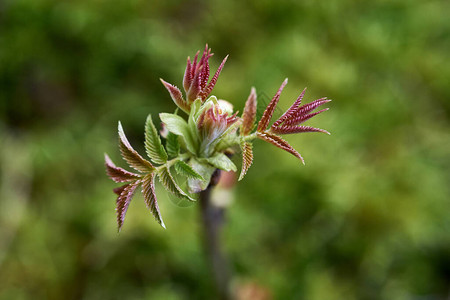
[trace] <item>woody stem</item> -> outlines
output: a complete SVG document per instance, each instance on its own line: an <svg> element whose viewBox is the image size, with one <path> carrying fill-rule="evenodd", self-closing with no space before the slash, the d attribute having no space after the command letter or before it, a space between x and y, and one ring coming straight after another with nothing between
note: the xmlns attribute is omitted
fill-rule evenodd
<svg viewBox="0 0 450 300"><path fill-rule="evenodd" d="M225 258L221 244L221 230L224 223L225 212L225 208L214 205L211 198L211 192L213 188L217 183L220 176L220 170L216 170L208 188L200 193L200 202L201 216L203 225L205 249L207 253L211 270L215 283L218 299L223 300L232 300L230 288L230 272L227 259Z"/></svg>

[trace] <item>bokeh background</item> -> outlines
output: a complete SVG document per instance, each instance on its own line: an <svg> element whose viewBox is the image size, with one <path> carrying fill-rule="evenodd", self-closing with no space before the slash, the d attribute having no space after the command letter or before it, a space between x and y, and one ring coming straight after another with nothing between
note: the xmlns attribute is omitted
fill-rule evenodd
<svg viewBox="0 0 450 300"><path fill-rule="evenodd" d="M160 186L156 187L167 230L162 230L145 207L140 194L132 201L123 230L117 233L112 189L117 186L105 176L102 153L106 152L121 166L117 142L117 123L120 119L130 140L137 150L143 151L143 127L147 115L173 111L175 107L158 78L181 86L186 58L209 43L216 55L211 60L214 71L226 54L231 54L213 94L231 101L240 112L252 86L256 87L262 101L273 95L285 77L290 79L280 101L280 110L286 109L306 85L308 101L325 96L331 98L330 110L309 123L331 131L331 136L310 133L286 137L306 159L306 166L287 153L261 141L255 144L255 162L245 179L233 188L234 201L228 213L224 241L235 275L234 286L252 299L448 299L450 295L450 83L450 5L448 1L334 1L269 1L86 0L70 1L45 0L2 0L0 10L0 299L213 299L211 278L204 254L197 206L177 207Z"/></svg>

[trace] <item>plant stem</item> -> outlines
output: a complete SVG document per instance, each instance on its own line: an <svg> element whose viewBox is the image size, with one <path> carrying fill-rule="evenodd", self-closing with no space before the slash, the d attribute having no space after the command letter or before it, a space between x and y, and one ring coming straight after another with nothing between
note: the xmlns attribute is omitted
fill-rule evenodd
<svg viewBox="0 0 450 300"><path fill-rule="evenodd" d="M220 237L225 215L225 208L216 206L214 204L211 200L211 193L212 189L217 183L218 179L220 176L220 170L216 170L210 184L207 189L201 192L199 196L202 221L203 223L205 248L209 259L209 263L213 274L219 300L232 300L230 288L230 273L228 264L221 247Z"/></svg>

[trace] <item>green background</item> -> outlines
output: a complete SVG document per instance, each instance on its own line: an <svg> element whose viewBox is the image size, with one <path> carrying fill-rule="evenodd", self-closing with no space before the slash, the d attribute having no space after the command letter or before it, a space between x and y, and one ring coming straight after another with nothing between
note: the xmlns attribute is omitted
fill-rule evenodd
<svg viewBox="0 0 450 300"><path fill-rule="evenodd" d="M5 0L0 3L0 299L212 299L211 279L202 247L202 238L197 205L184 208L174 205L159 184L156 189L167 231L158 226L139 195L131 203L123 230L117 234L113 188L117 186L105 176L102 153L107 152L116 163L122 166L117 145L117 120L121 120L132 145L142 153L145 116L174 111L175 106L159 81L160 77L181 87L186 58L208 43L216 54L211 60L213 71L227 53L231 55L212 94L232 102L241 112L252 85L256 87L261 102L268 102L286 76L290 79L279 103L279 113L286 110L305 86L307 102L327 95L330 109L308 123L329 130L332 135L306 133L286 137L306 160L306 167L289 154L259 140L254 146L254 165L233 190L234 201L228 213L224 241L235 274L234 287L251 286L264 296L244 299L447 299L450 292L450 125L450 22L448 1L260 1L90 0L68 1L46 0Z"/></svg>

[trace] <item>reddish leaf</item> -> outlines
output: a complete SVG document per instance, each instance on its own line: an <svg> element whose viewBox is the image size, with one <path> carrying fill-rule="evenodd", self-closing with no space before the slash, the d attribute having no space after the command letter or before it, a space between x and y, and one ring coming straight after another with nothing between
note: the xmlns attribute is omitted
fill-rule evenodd
<svg viewBox="0 0 450 300"><path fill-rule="evenodd" d="M189 56L187 59L187 65L186 67L184 76L183 81L183 86L185 91L187 92L189 89L190 85L192 81L191 68L192 68L190 58Z"/></svg>
<svg viewBox="0 0 450 300"><path fill-rule="evenodd" d="M255 88L252 87L251 92L246 102L242 117L242 123L240 133L241 131L241 135L248 135L252 130L255 122L257 106L257 97Z"/></svg>
<svg viewBox="0 0 450 300"><path fill-rule="evenodd" d="M312 111L321 105L322 105L331 101L332 100L327 100L326 98L322 98L309 103L304 105L300 107L296 110L294 115L295 117L303 115L308 113Z"/></svg>
<svg viewBox="0 0 450 300"><path fill-rule="evenodd" d="M288 120L295 112L299 106L304 96L306 89L307 88L305 88L293 104L276 122L272 125L272 127L280 125L283 121Z"/></svg>
<svg viewBox="0 0 450 300"><path fill-rule="evenodd" d="M189 89L186 94L187 102L190 103L194 102L201 91L201 81L200 70L197 70L197 71L194 75L192 82Z"/></svg>
<svg viewBox="0 0 450 300"><path fill-rule="evenodd" d="M126 184L124 185L113 189L113 192L119 196L126 187L130 185L128 184ZM117 202L118 198L117 200L116 198L116 204Z"/></svg>
<svg viewBox="0 0 450 300"><path fill-rule="evenodd" d="M280 137L274 134L272 134L268 132L257 132L257 136L261 139L270 143L281 149L282 149L292 154L296 157L300 159L304 165L304 161L302 157L290 144Z"/></svg>
<svg viewBox="0 0 450 300"><path fill-rule="evenodd" d="M314 113L301 115L295 117L291 119L286 120L284 123L284 125L289 125L291 126L300 124L308 120L316 115L325 111L330 110L327 108ZM272 130L274 127L275 126L272 126Z"/></svg>
<svg viewBox="0 0 450 300"><path fill-rule="evenodd" d="M242 153L242 167L240 175L238 181L242 180L244 176L245 176L253 161L253 157L252 144L249 142L245 142L241 145Z"/></svg>
<svg viewBox="0 0 450 300"><path fill-rule="evenodd" d="M156 197L155 190L154 180L155 176L154 173L152 173L147 175L143 178L142 185L142 191L146 205L151 211L157 222L164 228L166 228L161 216L159 208Z"/></svg>
<svg viewBox="0 0 450 300"><path fill-rule="evenodd" d="M142 181L138 180L133 183L131 183L125 186L117 199L116 204L116 209L118 226L119 232L123 224L126 213L131 200L137 187L138 187Z"/></svg>
<svg viewBox="0 0 450 300"><path fill-rule="evenodd" d="M223 60L216 72L208 84L199 95L202 99L203 100L205 100L212 91L218 79L218 77L220 74L228 58L228 54Z"/></svg>
<svg viewBox="0 0 450 300"><path fill-rule="evenodd" d="M200 52L198 50L194 58L191 69L191 78L193 79L195 74L197 70L197 62L198 56Z"/></svg>
<svg viewBox="0 0 450 300"><path fill-rule="evenodd" d="M119 136L119 145L122 156L127 163L133 168L138 171L143 172L148 172L154 170L154 166L148 161L143 158L134 150L128 141L124 133L121 123L119 122L118 128Z"/></svg>
<svg viewBox="0 0 450 300"><path fill-rule="evenodd" d="M210 73L209 62L208 63L209 58L213 55L209 52L211 52L211 49L209 49L207 44L206 43L205 49L200 62L201 68L202 68L200 73L201 83L201 89L203 89L205 88L207 83L208 83Z"/></svg>
<svg viewBox="0 0 450 300"><path fill-rule="evenodd" d="M175 86L167 82L160 78L160 80L168 91L172 99L178 107L180 107L183 111L188 112L189 112L189 107L185 101L184 100L181 91Z"/></svg>
<svg viewBox="0 0 450 300"><path fill-rule="evenodd" d="M322 132L327 134L331 134L329 132L323 129L311 127L312 126L279 126L281 127L276 127L271 129L270 131L274 133L281 134L290 134L304 132Z"/></svg>
<svg viewBox="0 0 450 300"><path fill-rule="evenodd" d="M117 182L127 182L135 180L141 177L140 176L140 175L132 173L122 168L118 167L117 168L106 153L105 155L105 160L106 172L109 177L114 181Z"/></svg>
<svg viewBox="0 0 450 300"><path fill-rule="evenodd" d="M257 130L258 132L262 132L267 128L274 111L277 104L279 100L281 92L289 80L286 78L281 85L279 89L265 110L261 119L259 122Z"/></svg>

